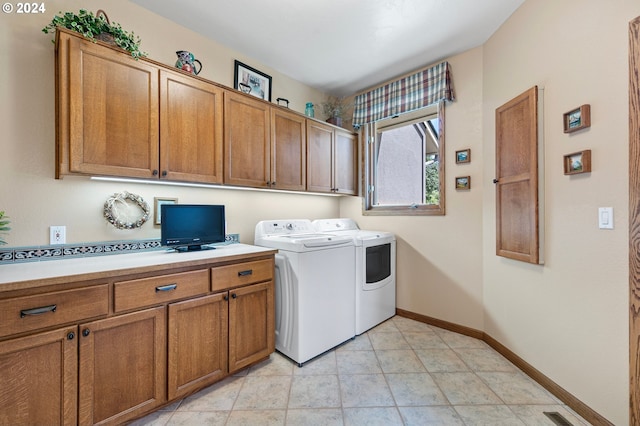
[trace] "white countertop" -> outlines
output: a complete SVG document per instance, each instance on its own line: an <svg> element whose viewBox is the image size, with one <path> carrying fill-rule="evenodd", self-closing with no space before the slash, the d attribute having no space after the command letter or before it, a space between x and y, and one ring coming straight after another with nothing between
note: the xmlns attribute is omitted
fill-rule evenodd
<svg viewBox="0 0 640 426"><path fill-rule="evenodd" d="M211 260L223 261L227 257L232 257L271 252L275 249L237 243L233 244L216 246L215 250L208 250L185 252L181 252L162 250L133 253L81 257L66 259L18 263L0 266L0 291L13 289L17 284L43 280L43 285L57 278L68 278L80 275L84 279L98 278L112 271L124 274L132 270L143 272L145 268L167 265L167 268L194 265ZM28 288L35 285L27 285Z"/></svg>

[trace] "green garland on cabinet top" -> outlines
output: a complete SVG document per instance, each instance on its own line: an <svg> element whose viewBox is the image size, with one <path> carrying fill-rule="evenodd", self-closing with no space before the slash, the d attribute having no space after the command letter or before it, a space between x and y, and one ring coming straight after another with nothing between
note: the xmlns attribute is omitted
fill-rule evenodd
<svg viewBox="0 0 640 426"><path fill-rule="evenodd" d="M85 37L95 42L97 39L117 46L129 52L135 58L145 57L148 53L140 51L139 47L142 40L132 32L127 32L117 23L111 23L106 15L103 11L99 10L95 15L91 12L81 8L78 13L66 12L60 15L56 15L49 24L42 29L45 34L54 33L59 26L80 33Z"/></svg>

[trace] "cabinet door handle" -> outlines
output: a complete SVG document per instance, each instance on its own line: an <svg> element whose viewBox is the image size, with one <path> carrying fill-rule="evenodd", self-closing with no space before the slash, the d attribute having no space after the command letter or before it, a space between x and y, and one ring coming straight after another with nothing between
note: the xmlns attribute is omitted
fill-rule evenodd
<svg viewBox="0 0 640 426"><path fill-rule="evenodd" d="M85 337L89 336L90 334L90 330L87 328L86 328L82 331L82 335Z"/></svg>
<svg viewBox="0 0 640 426"><path fill-rule="evenodd" d="M53 305L29 309L21 310L20 313L20 317L23 318L26 316L34 316L43 314L49 312L55 312L57 308L57 305L53 304Z"/></svg>
<svg viewBox="0 0 640 426"><path fill-rule="evenodd" d="M73 340L75 337L75 333L73 332L69 332L67 336L68 341L69 340Z"/></svg>
<svg viewBox="0 0 640 426"><path fill-rule="evenodd" d="M250 270L239 271L238 274L238 276L247 276L252 275L252 269L248 269Z"/></svg>
<svg viewBox="0 0 640 426"><path fill-rule="evenodd" d="M166 177L168 173L166 170L163 170L161 174L162 177Z"/></svg>
<svg viewBox="0 0 640 426"><path fill-rule="evenodd" d="M237 295L234 293L232 293L231 296L233 299L237 298Z"/></svg>
<svg viewBox="0 0 640 426"><path fill-rule="evenodd" d="M152 171L152 175L155 176L159 175L158 174L158 170L156 169L155 169Z"/></svg>
<svg viewBox="0 0 640 426"><path fill-rule="evenodd" d="M177 289L177 285L175 282L174 284L170 284L161 286L157 286L155 289L156 292L163 292L175 290Z"/></svg>
<svg viewBox="0 0 640 426"><path fill-rule="evenodd" d="M228 294L225 294L223 297L224 300L227 301L229 300L229 298Z"/></svg>

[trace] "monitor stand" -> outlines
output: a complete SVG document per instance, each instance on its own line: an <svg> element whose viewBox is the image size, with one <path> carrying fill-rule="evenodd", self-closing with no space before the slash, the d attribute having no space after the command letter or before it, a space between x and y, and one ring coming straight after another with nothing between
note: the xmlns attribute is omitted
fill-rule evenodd
<svg viewBox="0 0 640 426"><path fill-rule="evenodd" d="M216 248L211 246L203 245L187 245L189 246L184 246L176 247L174 251L183 252L199 251L204 250L213 250Z"/></svg>

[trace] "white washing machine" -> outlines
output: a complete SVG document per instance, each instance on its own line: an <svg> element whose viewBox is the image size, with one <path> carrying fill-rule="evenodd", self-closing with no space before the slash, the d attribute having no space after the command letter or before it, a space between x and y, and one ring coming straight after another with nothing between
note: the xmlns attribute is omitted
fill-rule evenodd
<svg viewBox="0 0 640 426"><path fill-rule="evenodd" d="M338 219L321 219L313 222L316 231L333 235L347 235L354 239L355 260L356 327L356 334L359 335L395 315L396 307L396 239L393 233L380 231L360 230L356 222L351 219L342 218Z"/></svg>
<svg viewBox="0 0 640 426"><path fill-rule="evenodd" d="M355 337L355 295L353 288L355 255L353 240L350 236L316 232L310 220L275 220L261 221L256 225L254 245L279 249L275 257L276 269L275 273L276 349L302 366L307 361Z"/></svg>

